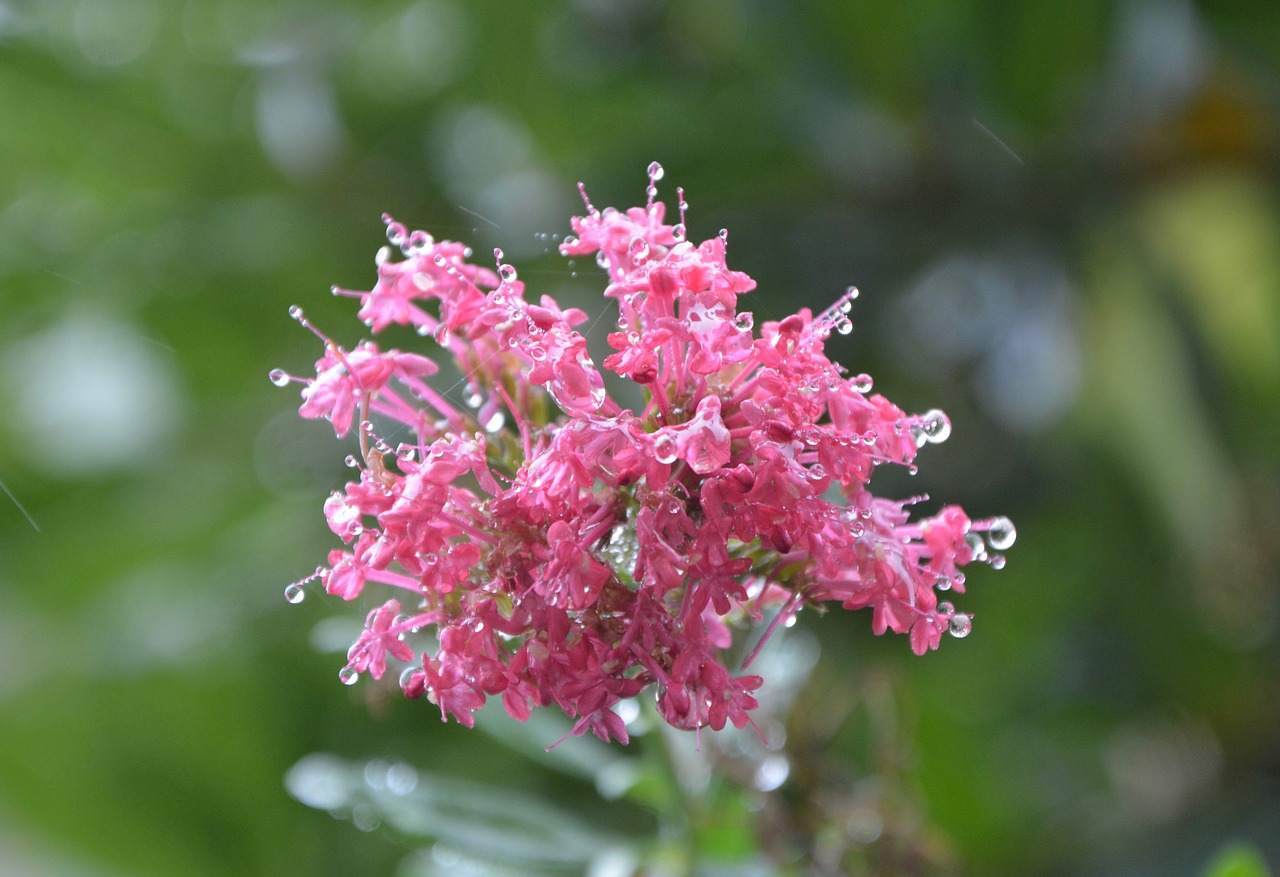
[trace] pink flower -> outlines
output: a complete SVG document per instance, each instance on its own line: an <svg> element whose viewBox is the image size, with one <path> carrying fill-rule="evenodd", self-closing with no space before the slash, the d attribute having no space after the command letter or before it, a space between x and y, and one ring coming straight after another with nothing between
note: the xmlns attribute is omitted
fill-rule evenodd
<svg viewBox="0 0 1280 877"><path fill-rule="evenodd" d="M917 654L939 647L943 632L966 636L971 619L937 598L940 591L964 592L963 566L979 560L1001 567L1015 531L1004 517L973 521L955 505L913 522L908 502L876 497L866 487L878 464L913 465L922 446L945 439L951 425L938 410L910 416L825 356L830 332L848 332L853 289L817 317L808 310L759 326L737 301L756 284L726 264L726 233L694 245L683 220L667 225L664 205L653 200L661 168L653 164L647 205L575 216L561 253L597 257L619 314L602 367L631 382L642 403L631 410L609 395L580 327L590 318L545 296L532 303L514 268L495 250L495 271L475 266L466 247L407 230L386 216L388 240L404 254L397 262L383 249L373 290L358 293L361 317L375 334L391 324L410 324L454 361L464 381L442 389L425 380L438 370L431 358L361 343L347 352L293 313L326 343L313 380L272 372L275 383L302 380L302 416L328 418L341 438L357 423L359 477L324 502L325 519L346 548L333 551L317 574L329 593L354 601L372 587L400 592L372 611L349 653L343 679L384 675L389 660L407 664L400 680L406 695L434 701L443 716L471 726L473 712L495 695L519 721L552 704L574 719L571 733L627 741L627 730L614 705L655 686L659 713L675 727L693 729L747 725L763 680L725 663L736 642L762 624L753 656L772 631L806 604L837 603L848 610L870 608L873 633L904 633ZM414 637L423 626L436 630L435 648Z"/></svg>

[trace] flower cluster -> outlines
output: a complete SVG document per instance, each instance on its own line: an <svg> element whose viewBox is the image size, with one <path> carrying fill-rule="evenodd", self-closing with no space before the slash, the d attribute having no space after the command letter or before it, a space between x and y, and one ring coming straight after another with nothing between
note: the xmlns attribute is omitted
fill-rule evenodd
<svg viewBox="0 0 1280 877"><path fill-rule="evenodd" d="M353 601L372 584L401 592L372 610L340 676L383 676L389 659L407 663L399 682L409 698L423 695L466 726L491 695L520 721L535 707L554 704L575 720L572 733L628 740L614 705L655 685L658 712L683 730L746 725L762 678L730 671L729 654L745 668L771 632L805 606L834 602L848 609L871 608L871 629L908 634L915 653L937 648L943 633L966 636L971 619L938 599L938 591L964 592L963 565L979 560L999 567L1015 533L1007 518L972 520L957 506L912 522L905 502L871 496L867 483L879 463L912 466L919 447L946 439L951 425L939 410L910 416L823 355L827 337L848 331L853 288L817 317L808 310L758 326L737 300L756 283L726 266L726 232L696 245L687 239L682 191L678 224L668 224L655 190L663 169L652 164L646 207L598 210L589 203L559 247L564 256L593 256L606 273L618 323L601 367L618 375L642 403L628 409L612 397L579 329L589 316L544 296L534 301L499 249L495 272L469 263L470 249L384 219L402 260L380 251L377 282L369 292L333 291L359 298L359 315L375 334L391 324L410 325L452 356L464 379L446 391L423 380L438 371L432 359L363 342L347 351L319 333L295 307L291 313L326 343L313 379L272 372L274 383L302 382L302 416L328 419L340 438L357 429L361 452L347 461L360 475L324 503L327 522L343 544L313 576L285 590L293 603L317 577L328 592ZM756 642L744 661L733 640L754 629ZM413 647L422 628L436 633L428 648Z"/></svg>

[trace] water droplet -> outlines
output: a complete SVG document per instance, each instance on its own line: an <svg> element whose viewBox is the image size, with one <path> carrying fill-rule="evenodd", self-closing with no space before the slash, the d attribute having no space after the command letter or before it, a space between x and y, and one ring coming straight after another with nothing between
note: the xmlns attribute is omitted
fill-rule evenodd
<svg viewBox="0 0 1280 877"><path fill-rule="evenodd" d="M677 459L677 444L674 438L668 434L664 433L655 437L654 444L654 451L657 461L664 464L671 464Z"/></svg>
<svg viewBox="0 0 1280 877"><path fill-rule="evenodd" d="M837 321L836 326L837 332L842 335L849 335L853 330L853 322L846 317Z"/></svg>
<svg viewBox="0 0 1280 877"><path fill-rule="evenodd" d="M648 176L651 181L656 183L662 179L665 173L663 166L659 162L655 161L649 165L647 170Z"/></svg>
<svg viewBox="0 0 1280 877"><path fill-rule="evenodd" d="M503 282L508 283L515 282L518 276L516 268L512 265L508 263L504 263L499 266L499 274Z"/></svg>
<svg viewBox="0 0 1280 877"><path fill-rule="evenodd" d="M464 397L464 403L471 408L478 408L483 401L483 397L478 388L473 385L468 388L468 391Z"/></svg>
<svg viewBox="0 0 1280 877"><path fill-rule="evenodd" d="M724 243L727 244L728 232L727 228L723 228L719 230L718 235L719 239Z"/></svg>
<svg viewBox="0 0 1280 877"><path fill-rule="evenodd" d="M987 531L987 537L992 548L1003 551L1013 546L1016 540L1016 530L1009 518L1001 516L992 521Z"/></svg>
<svg viewBox="0 0 1280 877"><path fill-rule="evenodd" d="M386 229L386 236L389 243L394 246L398 247L405 243L407 236L407 229L403 224L393 221L388 221ZM384 221L390 219L390 217L384 217Z"/></svg>
<svg viewBox="0 0 1280 877"><path fill-rule="evenodd" d="M269 374L269 379L271 383L278 387L282 387L287 386L291 379L288 373L280 369L273 369Z"/></svg>
<svg viewBox="0 0 1280 877"><path fill-rule="evenodd" d="M937 606L937 613L948 618L954 616L955 612L955 608L953 604L948 601L940 601Z"/></svg>
<svg viewBox="0 0 1280 877"><path fill-rule="evenodd" d="M982 561L986 559L986 546L981 536L975 532L970 532L965 534L965 541L971 552L973 561Z"/></svg>
<svg viewBox="0 0 1280 877"><path fill-rule="evenodd" d="M288 315L295 320L301 321L305 318L304 313L301 307L296 305L291 305L288 310Z"/></svg>
<svg viewBox="0 0 1280 877"><path fill-rule="evenodd" d="M530 347L528 352L531 359L540 362L545 360L547 354L545 348L540 345L534 345Z"/></svg>
<svg viewBox="0 0 1280 877"><path fill-rule="evenodd" d="M945 441L951 433L951 424L945 413L937 409L932 409L924 414L920 423L920 427L923 433L924 440L931 443L940 443Z"/></svg>
<svg viewBox="0 0 1280 877"><path fill-rule="evenodd" d="M490 433L494 433L502 429L505 424L505 415L500 411L495 411L484 424L484 429Z"/></svg>
<svg viewBox="0 0 1280 877"><path fill-rule="evenodd" d="M852 309L852 305L851 300L847 297L840 299L838 306L839 312L846 315L850 313Z"/></svg>
<svg viewBox="0 0 1280 877"><path fill-rule="evenodd" d="M998 570L1002 570L1006 565L1007 561L1004 555L997 554L990 556L989 562L993 569Z"/></svg>
<svg viewBox="0 0 1280 877"><path fill-rule="evenodd" d="M869 393L873 386L873 379L869 374L861 373L850 379L849 384L857 393L864 394Z"/></svg>
<svg viewBox="0 0 1280 877"><path fill-rule="evenodd" d="M349 686L353 685L359 680L359 673L353 668L349 666L343 668L339 674L339 678L342 684Z"/></svg>
<svg viewBox="0 0 1280 877"><path fill-rule="evenodd" d="M451 335L447 325L441 323L436 329L434 333L434 338L439 345L443 346L449 346L451 339Z"/></svg>
<svg viewBox="0 0 1280 877"><path fill-rule="evenodd" d="M434 238L429 234L420 230L415 230L408 236L406 255L419 255L424 253L433 247L435 243Z"/></svg>
<svg viewBox="0 0 1280 877"><path fill-rule="evenodd" d="M948 628L949 632L953 637L960 638L967 637L971 631L972 627L971 617L963 613L957 613L950 618Z"/></svg>
<svg viewBox="0 0 1280 877"><path fill-rule="evenodd" d="M857 299L860 293L857 287L852 285L847 288L845 294L848 300L852 300Z"/></svg>
<svg viewBox="0 0 1280 877"><path fill-rule="evenodd" d="M750 331L753 329L754 319L752 312L747 311L738 313L734 321L736 327L742 331Z"/></svg>
<svg viewBox="0 0 1280 877"><path fill-rule="evenodd" d="M579 243L578 237L574 235L566 235L561 244L561 248L567 248L576 247Z"/></svg>
<svg viewBox="0 0 1280 877"><path fill-rule="evenodd" d="M952 581L947 576L939 576L935 583L935 588L940 591L949 591L952 587Z"/></svg>
<svg viewBox="0 0 1280 877"><path fill-rule="evenodd" d="M287 602L291 604L297 604L302 602L306 596L306 592L304 586L300 583L294 583L287 586L284 591L284 595Z"/></svg>
<svg viewBox="0 0 1280 877"><path fill-rule="evenodd" d="M677 242L682 242L686 240L687 236L687 230L684 223L678 223L672 226L671 232L673 239Z"/></svg>
<svg viewBox="0 0 1280 877"><path fill-rule="evenodd" d="M347 455L344 460L344 464L349 468L357 468L359 465L359 460L353 455Z"/></svg>
<svg viewBox="0 0 1280 877"><path fill-rule="evenodd" d="M807 475L810 480L816 482L823 480L826 476L825 468L820 464L813 464L808 470Z"/></svg>
<svg viewBox="0 0 1280 877"><path fill-rule="evenodd" d="M500 263L505 257L504 251L500 248L494 248L493 252L495 260Z"/></svg>
<svg viewBox="0 0 1280 877"><path fill-rule="evenodd" d="M399 684L401 688L406 688L415 674L420 671L416 665L410 665L402 670L399 679Z"/></svg>
<svg viewBox="0 0 1280 877"><path fill-rule="evenodd" d="M609 269L609 259L607 254L602 250L596 253L596 262L599 267L603 269Z"/></svg>
<svg viewBox="0 0 1280 877"><path fill-rule="evenodd" d="M387 789L393 794L399 796L407 795L415 789L418 783L418 776L416 770L410 765L403 763L398 763L391 766L387 771L385 780Z"/></svg>

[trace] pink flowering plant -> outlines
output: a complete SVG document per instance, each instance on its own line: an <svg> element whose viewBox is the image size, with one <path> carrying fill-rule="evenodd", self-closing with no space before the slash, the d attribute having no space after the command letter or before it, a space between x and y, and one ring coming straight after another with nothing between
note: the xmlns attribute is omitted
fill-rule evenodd
<svg viewBox="0 0 1280 877"><path fill-rule="evenodd" d="M412 326L455 362L464 379L452 389L432 385L433 359L364 341L347 350L317 331L296 307L290 313L325 342L314 378L272 372L275 384L302 383L302 417L329 419L339 439L355 431L360 450L347 461L360 475L324 503L328 525L343 543L312 576L285 589L293 603L312 579L348 602L374 589L381 593L339 676L350 685L363 674L380 679L394 661L407 697L425 697L465 726L492 696L517 720L554 704L573 720L572 732L627 742L629 732L614 706L653 687L660 716L680 730L748 725L762 678L747 671L772 632L806 606L869 609L872 632L906 634L916 654L937 648L944 633L967 636L972 620L938 595L965 592L964 566L977 560L999 568L1016 533L1007 518L973 520L956 505L914 521L907 510L915 501L872 496L867 484L881 463L912 467L922 446L947 439L951 427L943 412L906 413L823 353L830 333L848 334L853 287L817 317L807 310L760 325L738 303L755 281L726 265L726 232L695 245L687 236L683 192L675 225L656 196L662 168L652 164L646 205L625 210L586 208L558 247L564 256L593 256L607 274L610 355L597 365L579 328L592 317L532 293L497 249L495 271L471 263L471 249L385 219L390 244L377 255L377 281L369 292L334 291L359 298L359 316L375 335L392 324ZM630 407L608 392L602 370L618 375L619 397L642 400Z"/></svg>

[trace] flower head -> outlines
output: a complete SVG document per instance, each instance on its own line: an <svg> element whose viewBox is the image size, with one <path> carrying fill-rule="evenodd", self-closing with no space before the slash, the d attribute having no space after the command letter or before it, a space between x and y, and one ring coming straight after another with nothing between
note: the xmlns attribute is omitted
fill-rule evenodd
<svg viewBox="0 0 1280 877"><path fill-rule="evenodd" d="M727 266L725 232L697 245L687 240L683 203L679 223L669 226L655 190L662 168L653 164L647 206L621 211L588 207L559 248L564 255L594 255L609 277L606 295L616 303L618 330L607 337L612 353L597 367L578 328L589 316L542 295L535 303L499 249L495 272L470 264L471 250L384 219L403 260L379 253L377 284L359 297L360 315L375 334L391 324L411 325L453 359L465 378L461 405L423 379L437 371L431 358L361 343L348 352L327 338L313 379L273 373L273 382L303 382L301 416L328 419L340 438L359 420L358 476L325 503L326 519L343 544L316 573L329 592L353 601L370 585L402 592L372 611L341 675L381 677L390 658L407 664L400 681L408 697L426 697L463 724L493 695L517 720L553 703L575 720L573 731L626 741L626 728L612 706L654 685L659 711L673 726L691 729L747 725L761 678L727 666L727 651L746 629L762 627L752 657L775 627L806 605L835 602L848 609L870 608L872 631L906 633L917 654L938 647L943 632L966 636L971 620L937 598L938 591L964 592L963 565L984 560L998 566L1015 533L1007 518L973 521L957 506L912 522L906 501L874 497L867 484L877 464L912 465L921 446L947 438L951 425L940 411L910 416L825 355L829 334L849 332L853 288L817 317L808 310L759 326L737 301L755 282ZM645 404L629 410L607 394L601 367L636 385ZM411 635L425 627L435 631L435 645L422 649ZM403 437L394 448L377 437L376 429Z"/></svg>

